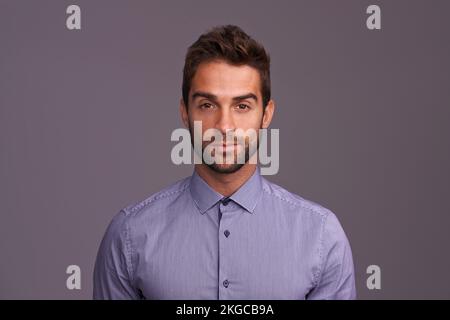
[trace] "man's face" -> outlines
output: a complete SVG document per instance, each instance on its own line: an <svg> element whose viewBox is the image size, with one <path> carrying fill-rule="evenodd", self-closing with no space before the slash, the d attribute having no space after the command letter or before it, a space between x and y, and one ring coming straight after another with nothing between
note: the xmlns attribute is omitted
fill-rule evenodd
<svg viewBox="0 0 450 320"><path fill-rule="evenodd" d="M212 128L217 130L221 133L223 142L226 146L216 141L202 141L202 153L209 144L214 145L217 152L221 152L223 157L229 156L233 159L232 163L216 163L208 165L213 170L220 173L232 173L240 169L244 164L237 161L238 155L244 153L246 163L252 155L249 147L250 143L256 144L258 140L250 140L248 136L244 139L245 143L239 143L239 139L228 141L225 135L237 137L236 130L241 129L245 132L249 129L253 129L258 133L259 128L265 128L270 124L273 108L272 101L268 104L270 110L264 115L261 91L260 76L257 70L247 65L237 66L231 65L223 61L213 61L200 63L192 80L189 96L189 104L186 111L184 105L180 106L183 120L191 133L191 137L194 137L194 121L201 121L202 125L201 138L205 131Z"/></svg>

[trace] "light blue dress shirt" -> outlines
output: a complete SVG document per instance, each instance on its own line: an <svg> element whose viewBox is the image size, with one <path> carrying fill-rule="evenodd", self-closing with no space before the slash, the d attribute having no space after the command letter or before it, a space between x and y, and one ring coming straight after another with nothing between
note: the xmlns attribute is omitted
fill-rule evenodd
<svg viewBox="0 0 450 320"><path fill-rule="evenodd" d="M352 299L356 298L354 270L351 248L344 232L335 214L328 209L288 191L264 178L258 166L254 173L234 194L227 198L212 189L196 172L140 202L124 208L112 219L99 248L94 271L94 299Z"/></svg>

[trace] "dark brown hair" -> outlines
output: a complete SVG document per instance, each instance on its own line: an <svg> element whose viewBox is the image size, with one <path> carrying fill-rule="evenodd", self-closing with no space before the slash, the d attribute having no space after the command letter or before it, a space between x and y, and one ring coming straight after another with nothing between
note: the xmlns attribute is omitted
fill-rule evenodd
<svg viewBox="0 0 450 320"><path fill-rule="evenodd" d="M264 47L253 39L237 26L232 25L218 26L203 34L189 47L185 59L185 63L183 73L182 94L184 103L187 108L190 94L191 82L199 65L203 62L215 60L222 60L233 65L247 65L257 69L260 75L261 91L263 102L263 108L265 108L271 96L270 73L270 58Z"/></svg>

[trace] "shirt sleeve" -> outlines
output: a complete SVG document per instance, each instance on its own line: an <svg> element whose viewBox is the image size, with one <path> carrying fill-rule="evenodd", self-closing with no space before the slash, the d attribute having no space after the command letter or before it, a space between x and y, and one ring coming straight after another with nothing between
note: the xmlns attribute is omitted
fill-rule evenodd
<svg viewBox="0 0 450 320"><path fill-rule="evenodd" d="M108 227L99 247L94 269L93 299L98 300L109 300L139 299L139 295L131 283L131 276L133 273L131 265L131 261L130 238L129 229L126 222L126 214L122 209L112 220Z"/></svg>
<svg viewBox="0 0 450 320"><path fill-rule="evenodd" d="M356 299L356 291L355 284L354 267L351 249L350 245L342 227L334 213L330 212L325 219L322 239L322 243L320 252L321 260L320 274L318 276L317 284L309 293L306 298L310 300L351 300Z"/></svg>

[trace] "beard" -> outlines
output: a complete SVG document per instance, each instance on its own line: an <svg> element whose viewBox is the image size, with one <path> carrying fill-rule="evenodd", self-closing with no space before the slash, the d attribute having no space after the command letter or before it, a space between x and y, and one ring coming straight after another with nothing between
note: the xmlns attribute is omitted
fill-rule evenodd
<svg viewBox="0 0 450 320"><path fill-rule="evenodd" d="M204 162L203 155L202 155L203 163L205 163L208 167L214 171L218 173L227 174L233 173L239 170L249 161L250 157L249 144L245 143L244 151L240 151L245 153L244 154L244 163L238 163L236 159L238 158L237 151L233 154L233 163L229 164L223 163L225 164L218 164L214 162L215 163L209 164ZM204 147L203 146L202 154L203 154Z"/></svg>
<svg viewBox="0 0 450 320"><path fill-rule="evenodd" d="M238 162L239 156L243 156L238 154L237 146L233 151L233 163L218 163L214 162L210 164L205 161L204 152L205 148L211 143L214 143L214 141L210 142L208 141L206 142L202 141L202 153L201 155L202 163L209 167L212 170L217 173L224 174L230 174L236 172L241 169L258 150L259 148L259 138L257 135L256 140L256 148L252 148L252 153L250 153L250 144L248 136L244 140L243 150L239 152L244 153L243 157L244 161ZM191 137L191 143L193 147L195 153L194 142L194 133L190 123L189 124L189 129ZM262 128L262 120L261 122L260 129ZM223 141L227 141L224 138ZM224 153L224 159L225 157L225 151Z"/></svg>

